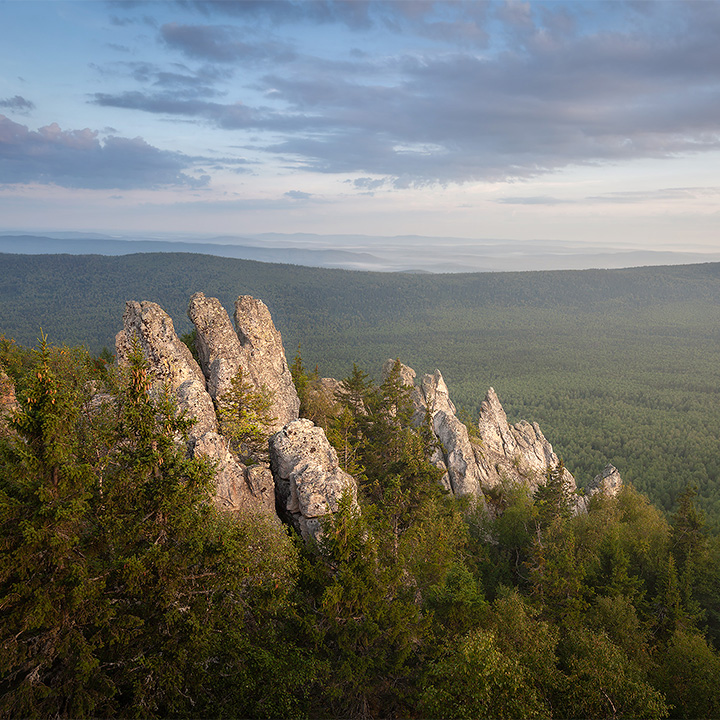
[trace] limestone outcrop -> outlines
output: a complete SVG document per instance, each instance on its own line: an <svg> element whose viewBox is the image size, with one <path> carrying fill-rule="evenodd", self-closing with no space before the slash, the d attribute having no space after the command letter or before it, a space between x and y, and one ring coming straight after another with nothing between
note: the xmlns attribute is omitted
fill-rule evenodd
<svg viewBox="0 0 720 720"><path fill-rule="evenodd" d="M214 402L228 390L233 379L241 367L247 375L247 365L243 348L226 311L217 298L206 298L201 291L191 297L187 312L196 329L196 348L202 370L207 381L207 390Z"/></svg>
<svg viewBox="0 0 720 720"><path fill-rule="evenodd" d="M228 314L217 298L208 298L201 292L193 295L188 306L188 315L197 330L197 348L201 366L207 380L207 391L216 402L228 389L238 370L242 370L243 377L258 389L264 387L272 394L271 414L274 418L272 430L277 431L287 423L297 418L300 404L287 363L281 337L274 324L268 309L262 302L249 296L240 296L235 303L235 329L231 324Z"/></svg>
<svg viewBox="0 0 720 720"><path fill-rule="evenodd" d="M450 399L447 387L440 371L436 370L433 375L425 374L422 379L420 390L424 406L430 414L433 431L442 446L443 461L447 469L448 483L454 495L482 497L481 477L467 428L455 415L456 409Z"/></svg>
<svg viewBox="0 0 720 720"><path fill-rule="evenodd" d="M270 442L271 467L275 478L278 510L300 533L304 539L319 539L322 531L322 519L338 510L340 498L349 491L353 504L357 506L357 488L354 478L340 468L336 451L329 443L323 430L307 419L299 419L291 422L273 436Z"/></svg>
<svg viewBox="0 0 720 720"><path fill-rule="evenodd" d="M623 481L618 470L611 464L607 464L601 473L595 476L593 480L585 487L585 496L587 500L598 494L613 498L619 494L623 487Z"/></svg>
<svg viewBox="0 0 720 720"><path fill-rule="evenodd" d="M269 515L275 515L275 500L274 483L271 471L267 465L260 463L249 466L243 464L229 450L227 440L217 432L209 432L197 441L194 450L195 456L206 456L216 464L215 487L214 501L218 508L232 512L245 511L261 511Z"/></svg>
<svg viewBox="0 0 720 720"><path fill-rule="evenodd" d="M265 304L249 296L240 296L235 303L234 326L219 300L197 293L189 300L188 315L196 327L199 365L175 332L171 318L154 302L127 302L121 332L116 336L117 363L126 365L137 347L149 361L154 392L167 387L187 416L195 421L189 435L188 452L210 458L216 465L215 501L218 507L236 512L247 510L266 513L290 522L306 540L321 537L324 518L337 511L343 494L349 492L352 503L357 506L357 487L354 479L339 467L337 454L326 438L324 430L307 419L298 419L299 399L292 380L281 339ZM493 388L489 389L481 406L477 429L472 435L459 419L440 370L423 376L417 384L415 370L399 364L399 380L409 388L413 406L413 423L417 426L428 422L438 442L430 462L443 471L442 485L454 495L470 497L474 503L485 505L485 492L506 481L526 483L533 492L544 482L548 469L559 465L558 457L536 423L522 421L511 426ZM269 390L272 398L271 413L275 418L268 432L269 463L245 466L218 428L215 407L240 369L252 388ZM594 494L616 495L623 483L616 469L609 466L589 484L585 497L578 498L576 512L583 511ZM326 378L313 384L315 410L332 416L342 383ZM382 368L386 377L398 367L396 360L388 360ZM577 490L573 476L565 469L565 480L570 491ZM3 389L6 376L0 376Z"/></svg>
<svg viewBox="0 0 720 720"><path fill-rule="evenodd" d="M1 367L0 369L0 435L9 432L8 423L11 414L17 409L18 405L15 392L15 387L13 381L5 372Z"/></svg>
<svg viewBox="0 0 720 720"><path fill-rule="evenodd" d="M166 386L177 400L179 409L195 422L189 433L189 452L196 456L205 456L216 464L216 488L214 500L218 507L233 511L248 510L275 515L274 485L269 465L246 466L230 451L228 441L219 433L213 398L227 386L237 370L244 352L224 310L217 300L200 294L192 297L191 309L198 326L198 346L207 377L186 346L177 336L171 318L156 303L128 301L123 318L123 329L116 337L117 362L126 366L134 347L138 346L150 365L154 392Z"/></svg>
<svg viewBox="0 0 720 720"><path fill-rule="evenodd" d="M488 490L498 485L504 480L527 483L533 492L544 482L547 470L559 465L559 459L536 423L520 422L511 426L493 388L489 389L481 408L476 437L471 438L467 428L456 416L456 408L450 399L448 389L440 371L424 375L419 385L415 384L416 371L402 365L400 376L405 385L410 387L414 410L413 423L418 426L429 418L435 435L441 445L441 452L433 455L431 462L445 471L442 484L455 495L483 498L483 489ZM565 470L565 479L569 490L574 492L576 488L575 480L569 471ZM382 366L385 376L392 368L395 361L389 360Z"/></svg>

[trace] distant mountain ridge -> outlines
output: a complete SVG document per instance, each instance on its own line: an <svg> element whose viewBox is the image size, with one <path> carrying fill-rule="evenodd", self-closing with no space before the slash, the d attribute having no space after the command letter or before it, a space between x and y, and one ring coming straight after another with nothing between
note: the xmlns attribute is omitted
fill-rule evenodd
<svg viewBox="0 0 720 720"><path fill-rule="evenodd" d="M298 248L270 247L266 248L253 246L213 243L172 242L159 240L130 240L110 238L105 236L95 237L58 238L29 235L0 235L0 253L17 253L19 248L23 254L56 254L120 256L141 253L169 253L180 252L258 261L262 262L294 264L313 267L346 268L358 267L364 269L376 265L379 270L385 269L381 260L367 253L357 253L340 250L318 250Z"/></svg>
<svg viewBox="0 0 720 720"><path fill-rule="evenodd" d="M172 253L177 252L314 267L388 272L449 273L549 270L576 270L597 268L616 269L632 267L689 264L720 261L720 252L702 252L694 250L619 248L610 243L606 246L554 241L531 241L412 236L320 235L301 233L288 234L270 233L237 236L197 237L189 236L154 238L113 237L107 234L61 232L29 234L0 232L0 253L97 255L116 256L140 253Z"/></svg>

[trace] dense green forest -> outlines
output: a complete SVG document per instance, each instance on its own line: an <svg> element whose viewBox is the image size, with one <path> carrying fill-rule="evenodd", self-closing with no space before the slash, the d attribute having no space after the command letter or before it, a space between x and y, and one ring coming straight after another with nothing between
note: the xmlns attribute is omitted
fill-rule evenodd
<svg viewBox="0 0 720 720"><path fill-rule="evenodd" d="M147 254L121 257L0 255L0 332L27 345L34 344L42 328L55 343L84 344L95 354L104 346L112 349L126 299L155 300L172 316L180 333L191 329L185 313L189 296L198 290L218 298L229 310L238 294L251 294L267 302L291 360L299 343L304 364L326 376L345 377L354 363L376 377L385 358L397 357L420 373L441 369L455 403L473 417L489 386L494 386L511 420L535 420L582 485L608 462L667 513L689 483L698 487L698 502L712 528L720 529L720 264L607 270L436 275L386 274L321 269L182 254Z"/></svg>
<svg viewBox="0 0 720 720"><path fill-rule="evenodd" d="M669 521L629 485L614 499L597 495L586 514L574 515L561 468L551 469L533 498L524 485L503 485L490 499L492 512L442 493L437 469L428 462L432 434L411 425L412 402L396 368L380 385L355 366L325 423L329 439L352 450L340 454L359 482L359 511L346 496L317 543L306 544L266 516L221 514L209 501L214 469L206 462L188 458L179 439L189 428L167 395L150 393L152 374L139 348L122 371L80 349L55 348L42 340L33 352L4 341L0 358L15 386L20 408L0 428L0 717L508 718L720 718L720 544L704 525L691 488L682 493ZM298 360L292 370L305 406L313 377Z"/></svg>

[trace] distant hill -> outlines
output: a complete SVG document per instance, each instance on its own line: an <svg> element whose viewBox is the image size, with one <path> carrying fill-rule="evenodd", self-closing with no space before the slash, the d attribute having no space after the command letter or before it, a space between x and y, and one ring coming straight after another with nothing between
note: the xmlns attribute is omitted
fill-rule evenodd
<svg viewBox="0 0 720 720"><path fill-rule="evenodd" d="M51 237L31 235L0 235L0 253L13 253L22 248L24 254L71 254L76 255L93 254L115 256L142 253L172 253L177 252L203 254L275 263L286 263L317 267L351 267L385 269L384 263L369 253L360 253L331 249L315 249L278 247L262 247L232 243L173 242L158 240L136 240L116 239L105 236L74 236L68 233L68 237Z"/></svg>
<svg viewBox="0 0 720 720"><path fill-rule="evenodd" d="M190 236L149 238L145 237L113 237L103 234L56 232L43 234L0 233L0 253L125 255L138 253L177 252L316 267L389 272L434 273L450 273L607 268L687 264L720 261L720 252L706 253L684 250L619 249L611 243L592 245L567 241L552 241L410 236L324 235L300 233L288 234L266 233L257 235L206 237Z"/></svg>
<svg viewBox="0 0 720 720"><path fill-rule="evenodd" d="M282 330L293 338L305 336L314 329L372 327L416 320L430 328L445 315L480 312L489 307L549 309L569 312L641 307L669 302L690 301L714 304L720 297L720 264L649 267L631 269L502 273L432 274L376 273L272 264L199 254L149 253L113 257L96 255L0 255L0 329L20 342L33 344L41 327L58 342L85 344L93 350L112 345L115 331L120 327L125 299L148 299L160 303L173 317L181 330L190 328L185 312L190 295L199 290L218 298L229 308L238 294L252 294L265 300Z"/></svg>

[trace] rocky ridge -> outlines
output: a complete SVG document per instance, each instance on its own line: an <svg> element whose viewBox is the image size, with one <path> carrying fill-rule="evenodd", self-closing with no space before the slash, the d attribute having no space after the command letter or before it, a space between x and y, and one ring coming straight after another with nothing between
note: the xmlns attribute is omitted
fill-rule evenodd
<svg viewBox="0 0 720 720"><path fill-rule="evenodd" d="M156 388L169 387L181 409L196 421L190 434L188 452L209 457L217 463L215 501L219 507L232 511L249 510L270 514L292 524L305 539L319 538L323 518L337 511L341 497L348 492L352 503L357 504L357 482L339 467L338 458L321 427L298 417L299 404L280 336L265 304L249 296L240 296L235 304L234 325L218 300L197 292L190 300L187 313L195 326L199 365L176 335L171 318L156 304L149 302L127 302L122 329L116 339L118 364L127 364L134 348L139 348L151 364ZM558 457L536 423L510 423L493 388L489 389L481 407L477 426L472 432L458 419L445 382L439 369L416 382L416 371L400 363L400 379L409 389L414 411L413 424L429 423L439 446L430 461L443 470L442 484L453 496L469 497L474 504L486 506L486 494L503 483L525 483L533 492L544 482L548 470L559 465ZM266 388L271 391L273 422L268 431L269 463L243 464L218 429L216 406L239 371L257 389ZM566 469L564 477L568 488L577 498L576 510L582 513L593 494L616 495L623 482L615 469L610 466L590 484L586 497L577 497L575 479ZM328 407L332 407L342 385L338 380L324 379L316 392L327 393ZM389 359L382 368L386 377L397 363Z"/></svg>
<svg viewBox="0 0 720 720"><path fill-rule="evenodd" d="M423 376L419 384L415 384L416 372L403 364L400 374L404 384L410 388L414 409L413 423L418 426L428 420L442 450L430 460L444 471L443 486L455 495L475 497L482 502L485 493L504 483L524 483L534 492L545 482L548 470L558 468L560 461L537 424L523 421L510 425L495 390L490 387L481 405L477 428L471 438L467 428L456 416L456 409L449 396L447 386L439 370ZM591 496L599 492L612 496L616 495L622 486L622 479L615 468L609 466L590 484L586 497L578 495L575 479L567 469L563 469L565 484L575 503L575 512L584 512ZM395 360L387 360L382 368L386 377L394 365Z"/></svg>
<svg viewBox="0 0 720 720"><path fill-rule="evenodd" d="M264 303L249 296L240 296L235 303L235 328L220 301L197 292L189 301L188 315L195 326L199 364L175 332L171 318L155 302L126 302L122 331L115 336L118 365L128 365L134 349L139 349L150 365L155 393L167 387L177 401L179 409L195 422L189 434L188 453L209 458L217 464L214 502L224 510L261 512L290 521L305 538L318 537L323 516L336 511L342 493L348 490L355 503L357 491L354 479L339 468L336 455L321 429L306 420L298 420L299 401L287 363L281 338ZM239 371L256 391L264 388L270 391L272 421L267 430L274 474L269 463L244 464L232 450L228 441L219 431L215 408Z"/></svg>

